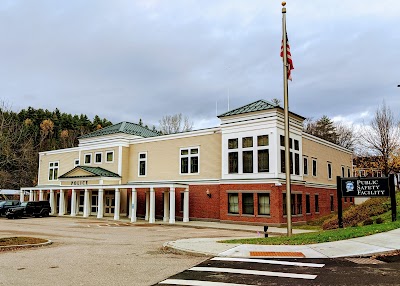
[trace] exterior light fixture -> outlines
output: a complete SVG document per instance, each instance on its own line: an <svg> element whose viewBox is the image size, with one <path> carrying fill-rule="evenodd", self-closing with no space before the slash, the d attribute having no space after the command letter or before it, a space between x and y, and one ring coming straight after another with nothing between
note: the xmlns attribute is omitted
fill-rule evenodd
<svg viewBox="0 0 400 286"><path fill-rule="evenodd" d="M210 189L207 189L206 194L208 197L209 198L211 198L212 195L211 194L209 190Z"/></svg>

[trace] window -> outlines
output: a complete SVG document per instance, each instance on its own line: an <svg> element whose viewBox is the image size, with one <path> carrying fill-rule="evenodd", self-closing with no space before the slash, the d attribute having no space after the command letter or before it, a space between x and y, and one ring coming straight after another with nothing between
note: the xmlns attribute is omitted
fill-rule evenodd
<svg viewBox="0 0 400 286"><path fill-rule="evenodd" d="M95 163L99 164L102 163L102 153L95 153Z"/></svg>
<svg viewBox="0 0 400 286"><path fill-rule="evenodd" d="M302 214L302 194L291 194L291 214L293 215L297 215ZM287 214L286 207L286 193L283 193L283 214L285 215Z"/></svg>
<svg viewBox="0 0 400 286"><path fill-rule="evenodd" d="M106 154L106 162L108 163L112 163L114 160L114 151L107 151Z"/></svg>
<svg viewBox="0 0 400 286"><path fill-rule="evenodd" d="M229 173L238 173L238 152L231 152L228 154L229 166Z"/></svg>
<svg viewBox="0 0 400 286"><path fill-rule="evenodd" d="M343 166L341 166L341 176L344 177L345 175L345 167Z"/></svg>
<svg viewBox="0 0 400 286"><path fill-rule="evenodd" d="M330 209L333 213L334 209L334 198L332 194L330 197Z"/></svg>
<svg viewBox="0 0 400 286"><path fill-rule="evenodd" d="M80 162L80 160L79 159L75 159L74 162L74 167L75 167L79 166Z"/></svg>
<svg viewBox="0 0 400 286"><path fill-rule="evenodd" d="M246 137L242 138L242 148L248 148L253 147L253 137Z"/></svg>
<svg viewBox="0 0 400 286"><path fill-rule="evenodd" d="M270 194L266 193L259 193L258 196L258 214L261 215L270 215Z"/></svg>
<svg viewBox="0 0 400 286"><path fill-rule="evenodd" d="M264 149L262 150L258 150L258 172L269 172L269 151L268 149Z"/></svg>
<svg viewBox="0 0 400 286"><path fill-rule="evenodd" d="M331 180L332 178L332 163L328 162L327 165L328 179Z"/></svg>
<svg viewBox="0 0 400 286"><path fill-rule="evenodd" d="M312 176L316 177L317 175L317 159L312 159Z"/></svg>
<svg viewBox="0 0 400 286"><path fill-rule="evenodd" d="M242 196L242 210L243 214L248 214L253 215L254 213L254 198L253 193L243 193Z"/></svg>
<svg viewBox="0 0 400 286"><path fill-rule="evenodd" d="M350 169L351 168L347 167L347 176L350 177Z"/></svg>
<svg viewBox="0 0 400 286"><path fill-rule="evenodd" d="M228 149L237 149L238 147L238 138L234 138L236 139L229 139L228 142Z"/></svg>
<svg viewBox="0 0 400 286"><path fill-rule="evenodd" d="M86 154L84 156L84 164L91 164L92 158L92 154L90 153Z"/></svg>
<svg viewBox="0 0 400 286"><path fill-rule="evenodd" d="M196 147L195 148L191 148L181 149L180 152L180 161L181 167L180 165L181 174L192 174L199 173L199 149L200 148Z"/></svg>
<svg viewBox="0 0 400 286"><path fill-rule="evenodd" d="M59 162L50 162L49 165L49 181L57 180L58 178Z"/></svg>
<svg viewBox="0 0 400 286"><path fill-rule="evenodd" d="M291 174L300 175L300 152L299 141L295 139L290 138L289 142L290 156L290 172ZM285 154L284 143L285 137L282 135L280 135L280 142L281 150L280 154L281 154L280 158L281 162L281 173L285 173L286 172L285 167L286 164L285 159ZM294 149L293 147L294 144Z"/></svg>
<svg viewBox="0 0 400 286"><path fill-rule="evenodd" d="M239 213L238 206L238 194L236 193L231 193L229 194L228 195L228 213L234 214L238 214Z"/></svg>
<svg viewBox="0 0 400 286"><path fill-rule="evenodd" d="M139 176L146 176L147 164L147 153L143 152L145 153L139 153L138 156L138 164Z"/></svg>
<svg viewBox="0 0 400 286"><path fill-rule="evenodd" d="M362 177L366 176L365 175L365 170L360 170L359 172L359 176Z"/></svg>
<svg viewBox="0 0 400 286"><path fill-rule="evenodd" d="M310 195L308 194L306 194L306 212L307 214L311 213L310 204Z"/></svg>
<svg viewBox="0 0 400 286"><path fill-rule="evenodd" d="M300 214L304 213L302 211L302 194L297 194L296 197L296 214Z"/></svg>
<svg viewBox="0 0 400 286"><path fill-rule="evenodd" d="M315 196L315 212L318 213L319 211L319 196L317 193Z"/></svg>
<svg viewBox="0 0 400 286"><path fill-rule="evenodd" d="M253 151L243 151L243 173L253 173Z"/></svg>
<svg viewBox="0 0 400 286"><path fill-rule="evenodd" d="M308 175L308 157L303 157L303 173L304 175Z"/></svg>

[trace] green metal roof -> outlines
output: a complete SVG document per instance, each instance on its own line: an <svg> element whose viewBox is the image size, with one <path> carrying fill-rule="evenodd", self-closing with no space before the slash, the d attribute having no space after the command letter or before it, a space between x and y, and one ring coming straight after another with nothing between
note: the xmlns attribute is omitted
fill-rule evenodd
<svg viewBox="0 0 400 286"><path fill-rule="evenodd" d="M100 167L79 166L77 166L75 167L75 168L69 171L61 176L58 177L61 178L68 178L87 177L121 177L117 174ZM75 176L68 176L68 174L69 174L76 170L77 169L81 169L88 172L92 174L93 175Z"/></svg>
<svg viewBox="0 0 400 286"><path fill-rule="evenodd" d="M252 103L246 105L227 112L222 114L218 116L218 118L223 117L248 113L258 111L266 110L275 108L279 107L279 106L265 100L259 100Z"/></svg>
<svg viewBox="0 0 400 286"><path fill-rule="evenodd" d="M114 125L106 127L84 135L78 138L80 138L80 139L100 136L113 134L122 133L139 136L147 138L148 137L152 137L159 136L160 134L147 128L134 123L126 122L125 121Z"/></svg>

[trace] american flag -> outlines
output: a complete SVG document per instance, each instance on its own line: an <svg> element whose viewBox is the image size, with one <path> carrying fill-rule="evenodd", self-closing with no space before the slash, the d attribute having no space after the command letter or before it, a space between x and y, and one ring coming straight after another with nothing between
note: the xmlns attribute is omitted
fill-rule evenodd
<svg viewBox="0 0 400 286"><path fill-rule="evenodd" d="M287 58L287 62L288 66L287 73L287 78L290 80L292 80L291 74L291 70L295 69L294 68L291 56L290 47L287 35L286 33L286 40ZM283 58L283 38L282 41L280 56Z"/></svg>

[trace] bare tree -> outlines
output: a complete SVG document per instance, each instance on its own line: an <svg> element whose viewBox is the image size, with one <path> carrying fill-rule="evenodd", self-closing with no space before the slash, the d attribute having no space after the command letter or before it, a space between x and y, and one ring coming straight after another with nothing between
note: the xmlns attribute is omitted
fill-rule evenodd
<svg viewBox="0 0 400 286"><path fill-rule="evenodd" d="M171 115L166 115L160 120L159 121L160 127L160 131L164 134L171 134L188 131L191 131L193 127L193 123L189 121L189 119L187 116L183 117L183 116L180 112L179 114Z"/></svg>
<svg viewBox="0 0 400 286"><path fill-rule="evenodd" d="M281 100L277 98L273 98L272 100L271 98L271 103L273 103L275 105L279 106L281 102Z"/></svg>
<svg viewBox="0 0 400 286"><path fill-rule="evenodd" d="M338 122L334 124L336 129L336 140L337 140L336 144L350 150L354 150L356 142L357 142L357 137L354 131L354 127L352 126L347 126L341 122Z"/></svg>
<svg viewBox="0 0 400 286"><path fill-rule="evenodd" d="M394 115L390 109L384 102L382 106L378 107L373 118L370 123L370 126L364 126L364 129L361 135L362 143L372 154L381 157L381 166L386 177L393 168L394 159L396 158L396 153L399 148L399 141L400 129L399 122L395 120Z"/></svg>

